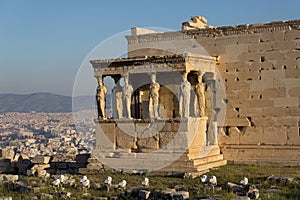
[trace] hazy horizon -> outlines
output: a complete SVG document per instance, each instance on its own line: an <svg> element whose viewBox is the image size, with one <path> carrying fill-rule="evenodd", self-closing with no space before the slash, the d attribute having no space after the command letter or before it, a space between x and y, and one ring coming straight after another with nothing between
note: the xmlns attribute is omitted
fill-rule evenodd
<svg viewBox="0 0 300 200"><path fill-rule="evenodd" d="M50 94L63 96L70 97L80 97L89 96L91 95L86 95L72 96L72 94L70 95L61 94L52 92L33 92L31 93L0 93L0 95L27 95L42 94ZM111 93L106 93L109 95L111 95Z"/></svg>

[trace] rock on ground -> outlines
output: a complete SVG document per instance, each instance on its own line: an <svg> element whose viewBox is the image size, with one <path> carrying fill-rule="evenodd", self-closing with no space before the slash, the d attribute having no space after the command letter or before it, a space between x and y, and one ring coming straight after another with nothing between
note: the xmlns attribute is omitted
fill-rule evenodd
<svg viewBox="0 0 300 200"><path fill-rule="evenodd" d="M149 198L151 192L146 190L140 190L138 194L138 197L143 200L145 200Z"/></svg>

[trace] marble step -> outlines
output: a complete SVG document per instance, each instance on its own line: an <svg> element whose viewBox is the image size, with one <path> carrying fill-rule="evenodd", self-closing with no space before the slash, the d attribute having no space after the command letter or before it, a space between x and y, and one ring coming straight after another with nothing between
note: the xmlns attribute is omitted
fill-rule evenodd
<svg viewBox="0 0 300 200"><path fill-rule="evenodd" d="M201 165L198 165L197 167L197 171L201 171L217 167L223 166L227 164L227 160L220 160L218 161L212 162Z"/></svg>
<svg viewBox="0 0 300 200"><path fill-rule="evenodd" d="M217 161L219 160L223 160L223 156L222 154L218 154L218 155L207 156L202 158L198 158L193 160L177 160L173 163L170 165L179 165L183 167L193 167L195 166L204 164Z"/></svg>
<svg viewBox="0 0 300 200"><path fill-rule="evenodd" d="M199 172L201 174L200 172L208 172L211 168L223 166L227 164L227 161L225 160L219 160L217 161L211 162L196 166L187 166L175 165L171 165L162 169L158 170L160 171L173 172L181 173L184 172Z"/></svg>

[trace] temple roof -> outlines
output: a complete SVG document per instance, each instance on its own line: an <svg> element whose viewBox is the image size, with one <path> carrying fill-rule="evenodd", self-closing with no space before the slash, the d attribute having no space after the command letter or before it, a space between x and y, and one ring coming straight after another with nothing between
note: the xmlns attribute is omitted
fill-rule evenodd
<svg viewBox="0 0 300 200"><path fill-rule="evenodd" d="M139 57L123 58L96 60L92 60L89 62L93 65L95 76L105 75L109 75L124 74L130 70L130 73L144 73L154 71L160 72L175 71L185 71L196 70L207 71L211 72L214 71L214 66L218 58L209 56L187 53L178 55L176 54L172 55L160 56L149 56Z"/></svg>
<svg viewBox="0 0 300 200"><path fill-rule="evenodd" d="M184 54L177 54L161 56L151 56L135 57L121 58L109 59L105 59L91 60L90 62L93 66L94 67L106 67L131 66L136 66L151 63L176 63L188 61L191 58L197 58L205 60L215 61L217 59L214 57L204 55L200 55L188 53Z"/></svg>

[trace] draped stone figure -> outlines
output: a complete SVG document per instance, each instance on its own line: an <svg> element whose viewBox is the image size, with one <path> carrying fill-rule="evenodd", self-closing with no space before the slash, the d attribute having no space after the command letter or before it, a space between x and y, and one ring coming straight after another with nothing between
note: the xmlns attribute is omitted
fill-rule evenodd
<svg viewBox="0 0 300 200"><path fill-rule="evenodd" d="M156 75L153 73L151 76L151 78L152 82L150 86L149 103L149 114L151 119L155 118L159 118L159 94L160 86L157 82L156 84Z"/></svg>
<svg viewBox="0 0 300 200"><path fill-rule="evenodd" d="M183 76L183 81L180 86L179 91L179 113L181 117L188 118L189 116L190 103L191 85L188 81L187 78L187 73L184 73Z"/></svg>
<svg viewBox="0 0 300 200"><path fill-rule="evenodd" d="M106 119L105 111L106 103L106 96L107 90L105 86L103 84L102 77L99 77L98 80L98 84L96 97L97 101L98 114L99 118Z"/></svg>
<svg viewBox="0 0 300 200"><path fill-rule="evenodd" d="M120 81L118 81L116 85L113 89L112 94L113 92L113 115L114 119L119 119L123 117L123 99L122 101L123 96L122 91L122 87L120 85Z"/></svg>
<svg viewBox="0 0 300 200"><path fill-rule="evenodd" d="M130 118L131 118L131 98L133 90L133 87L130 85L129 80L129 75L127 75L129 74L125 75L124 80L125 80L125 84L123 88L123 95L125 110L125 117Z"/></svg>
<svg viewBox="0 0 300 200"><path fill-rule="evenodd" d="M206 107L205 102L205 83L203 83L203 78L202 74L199 74L198 77L198 83L195 87L196 94L197 98L198 108L199 106L199 111L198 113L195 109L195 114L197 113L199 114L195 116L197 116L200 115L198 116L203 117L205 116L205 105Z"/></svg>

